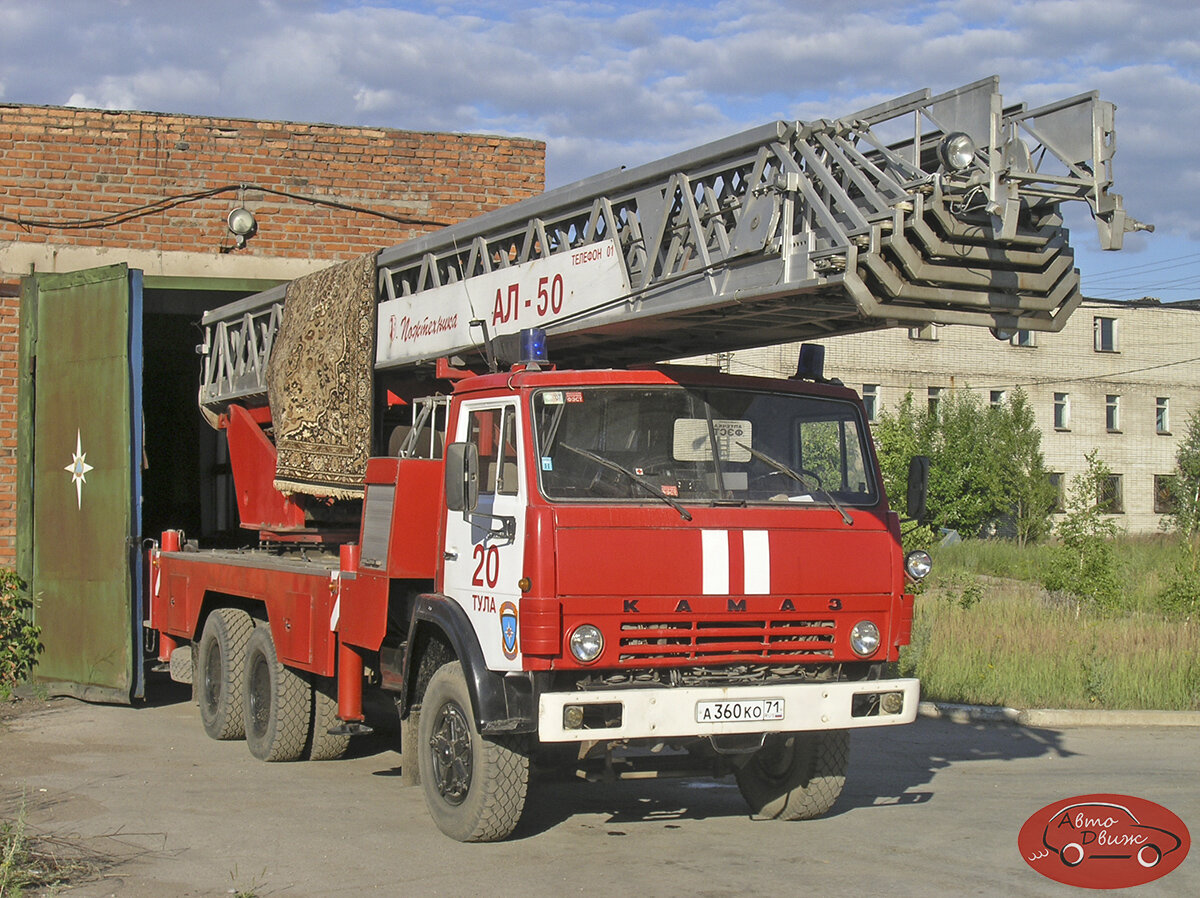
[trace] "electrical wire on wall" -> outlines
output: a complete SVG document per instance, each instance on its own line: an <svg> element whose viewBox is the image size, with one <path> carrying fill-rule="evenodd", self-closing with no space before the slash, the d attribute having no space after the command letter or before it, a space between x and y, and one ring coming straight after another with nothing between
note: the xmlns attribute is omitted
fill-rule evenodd
<svg viewBox="0 0 1200 898"><path fill-rule="evenodd" d="M144 205L100 216L82 219L57 218L49 219L0 214L0 220L26 229L79 230L114 227L123 223L163 212L190 203L229 193L250 190L320 206L377 217L405 225L432 227L444 227L450 223L446 222L394 214L339 201L306 195L255 184L229 184L218 187L169 196Z"/></svg>

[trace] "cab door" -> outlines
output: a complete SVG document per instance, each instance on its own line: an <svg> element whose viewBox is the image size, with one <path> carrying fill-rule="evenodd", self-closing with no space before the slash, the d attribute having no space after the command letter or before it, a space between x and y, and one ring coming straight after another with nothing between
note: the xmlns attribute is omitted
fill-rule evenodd
<svg viewBox="0 0 1200 898"><path fill-rule="evenodd" d="M474 512L447 511L443 589L448 597L460 604L472 622L490 670L521 670L519 646L519 581L523 574L527 487L521 462L524 452L519 406L515 399L467 401L462 406L454 441L473 443L479 454L480 499Z"/></svg>

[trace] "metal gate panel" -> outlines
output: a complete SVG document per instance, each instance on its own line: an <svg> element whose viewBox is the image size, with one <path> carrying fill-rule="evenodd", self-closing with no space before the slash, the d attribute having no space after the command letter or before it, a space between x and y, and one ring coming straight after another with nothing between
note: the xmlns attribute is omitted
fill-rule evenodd
<svg viewBox="0 0 1200 898"><path fill-rule="evenodd" d="M35 674L53 692L93 700L127 702L143 693L141 654L140 526L141 392L141 273L121 265L64 274L33 275L24 293L22 327L34 327L22 412L32 410L31 447L24 448L32 475L31 511L26 515L28 573L45 650Z"/></svg>

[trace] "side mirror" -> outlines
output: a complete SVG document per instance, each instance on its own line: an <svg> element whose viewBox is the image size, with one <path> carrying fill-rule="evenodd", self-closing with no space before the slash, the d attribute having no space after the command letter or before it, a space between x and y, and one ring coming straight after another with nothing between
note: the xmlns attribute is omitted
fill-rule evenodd
<svg viewBox="0 0 1200 898"><path fill-rule="evenodd" d="M909 518L918 522L924 522L927 510L928 485L930 468L930 461L928 457L917 455L910 460L908 475L906 503Z"/></svg>
<svg viewBox="0 0 1200 898"><path fill-rule="evenodd" d="M479 463L478 448L474 443L450 443L445 450L445 491L446 503L449 510L467 513L474 511L478 504L479 490Z"/></svg>

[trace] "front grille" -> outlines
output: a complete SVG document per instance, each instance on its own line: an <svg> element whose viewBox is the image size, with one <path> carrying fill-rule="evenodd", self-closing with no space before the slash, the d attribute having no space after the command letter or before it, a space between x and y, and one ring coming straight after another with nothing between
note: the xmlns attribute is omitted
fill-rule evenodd
<svg viewBox="0 0 1200 898"><path fill-rule="evenodd" d="M835 625L833 620L740 620L692 621L687 620L648 622L626 620L621 625L619 664L626 666L648 665L694 661L708 663L739 662L769 660L773 663L799 663L825 661L833 657L835 645Z"/></svg>

